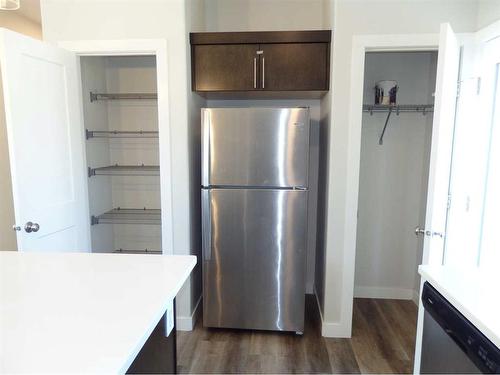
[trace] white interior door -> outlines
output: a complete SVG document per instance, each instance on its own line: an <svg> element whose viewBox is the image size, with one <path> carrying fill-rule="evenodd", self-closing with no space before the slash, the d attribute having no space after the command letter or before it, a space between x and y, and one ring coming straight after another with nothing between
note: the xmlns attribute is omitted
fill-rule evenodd
<svg viewBox="0 0 500 375"><path fill-rule="evenodd" d="M89 218L84 153L84 144L80 92L80 77L78 59L74 53L47 44L4 29L0 29L0 55L12 181L18 247L20 251L90 251Z"/></svg>
<svg viewBox="0 0 500 375"><path fill-rule="evenodd" d="M439 43L433 123L426 214L422 264L442 264L444 259L444 248L447 222L448 200L455 120L458 82L459 81L460 45L455 34L448 23L441 25ZM424 310L422 304L419 304L416 339L416 347L414 365L414 374L420 373L420 365L423 317ZM420 293L423 288L421 283Z"/></svg>
<svg viewBox="0 0 500 375"><path fill-rule="evenodd" d="M460 56L460 46L455 34L449 24L441 24L437 69L434 113L428 185L428 193L426 211L425 232L422 264L439 264L443 262L447 215L450 174L456 106Z"/></svg>

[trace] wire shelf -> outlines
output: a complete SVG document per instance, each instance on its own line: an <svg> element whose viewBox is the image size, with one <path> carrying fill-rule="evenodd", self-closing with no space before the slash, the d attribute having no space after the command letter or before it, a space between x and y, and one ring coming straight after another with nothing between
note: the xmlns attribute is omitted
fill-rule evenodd
<svg viewBox="0 0 500 375"><path fill-rule="evenodd" d="M159 131L146 131L142 130L134 131L119 131L115 130L109 131L104 131L90 130L86 129L86 139L95 138L159 138Z"/></svg>
<svg viewBox="0 0 500 375"><path fill-rule="evenodd" d="M125 249L120 248L120 249L115 250L114 253L133 254L162 254L162 252L161 250L143 249L139 250Z"/></svg>
<svg viewBox="0 0 500 375"><path fill-rule="evenodd" d="M435 109L433 104L428 104L406 105L373 105L363 104L363 111L371 114L377 112L391 112L397 114L397 115L402 112L416 112L424 114L431 112Z"/></svg>
<svg viewBox="0 0 500 375"><path fill-rule="evenodd" d="M383 112L387 113L387 115L382 132L379 138L379 145L383 145L383 141L384 137L391 115L394 113L399 116L400 113L405 112L422 113L424 116L428 113L433 112L434 108L433 104L404 105L369 105L365 104L363 107L363 112L368 112L371 116L375 112Z"/></svg>
<svg viewBox="0 0 500 375"><path fill-rule="evenodd" d="M92 102L106 100L157 100L157 93L96 93L90 92L90 101Z"/></svg>
<svg viewBox="0 0 500 375"><path fill-rule="evenodd" d="M88 177L103 175L110 176L159 176L160 172L160 167L152 165L117 165L95 168L88 168Z"/></svg>
<svg viewBox="0 0 500 375"><path fill-rule="evenodd" d="M91 220L91 225L104 224L131 224L154 225L161 225L161 209L149 209L145 208L141 209L129 208L123 208L119 207L96 216L92 215Z"/></svg>

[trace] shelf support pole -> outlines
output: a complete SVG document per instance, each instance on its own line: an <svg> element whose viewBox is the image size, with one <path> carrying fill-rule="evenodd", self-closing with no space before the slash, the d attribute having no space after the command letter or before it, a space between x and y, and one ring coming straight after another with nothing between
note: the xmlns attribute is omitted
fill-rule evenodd
<svg viewBox="0 0 500 375"><path fill-rule="evenodd" d="M389 110L384 126L381 134L379 140L379 145L383 145L383 138L386 131L386 129L388 125L389 120L392 113L392 108L389 108Z"/></svg>

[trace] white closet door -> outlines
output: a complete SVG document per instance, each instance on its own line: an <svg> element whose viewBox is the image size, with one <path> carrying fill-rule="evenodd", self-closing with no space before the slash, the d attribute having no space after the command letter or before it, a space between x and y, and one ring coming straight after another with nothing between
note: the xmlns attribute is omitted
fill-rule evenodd
<svg viewBox="0 0 500 375"><path fill-rule="evenodd" d="M455 118L460 55L460 46L455 34L448 23L441 25L438 56L436 83L435 100L428 186L425 227L425 234L422 264L443 264L444 249L448 203L448 198Z"/></svg>
<svg viewBox="0 0 500 375"><path fill-rule="evenodd" d="M79 66L76 54L4 29L0 29L0 54L13 192L18 247L19 251L90 251L90 242L88 204L84 154L84 133L82 121Z"/></svg>

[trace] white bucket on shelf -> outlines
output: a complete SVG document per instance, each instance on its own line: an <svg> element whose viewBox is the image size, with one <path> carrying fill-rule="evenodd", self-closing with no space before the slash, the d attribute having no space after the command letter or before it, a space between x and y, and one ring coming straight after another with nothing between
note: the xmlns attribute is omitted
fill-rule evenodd
<svg viewBox="0 0 500 375"><path fill-rule="evenodd" d="M383 105L387 105L396 104L396 94L398 90L397 82L393 80L383 80L377 82L375 86L375 104Z"/></svg>

